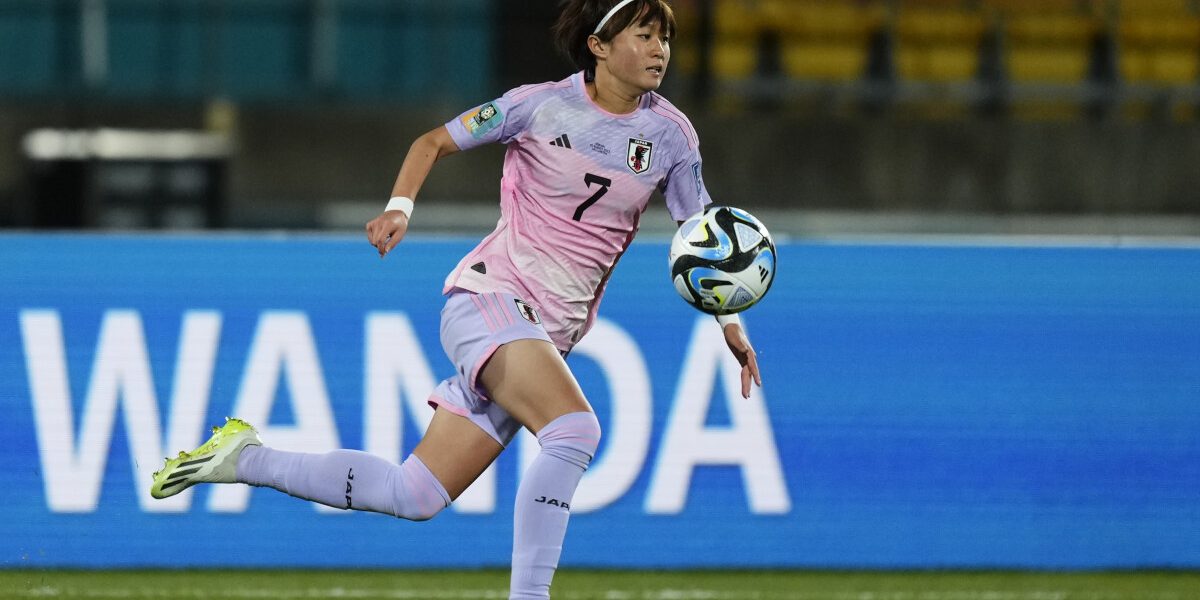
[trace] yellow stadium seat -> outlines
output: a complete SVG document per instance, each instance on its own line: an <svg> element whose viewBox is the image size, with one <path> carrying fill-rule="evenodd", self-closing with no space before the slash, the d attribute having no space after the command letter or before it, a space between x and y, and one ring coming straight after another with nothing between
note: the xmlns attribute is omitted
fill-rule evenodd
<svg viewBox="0 0 1200 600"><path fill-rule="evenodd" d="M1117 0L1117 11L1120 16L1139 15L1186 15L1192 13L1192 0Z"/></svg>
<svg viewBox="0 0 1200 600"><path fill-rule="evenodd" d="M759 16L761 3L757 0L716 0L714 8L714 29L718 37L733 37L738 36L753 37L758 34L761 24Z"/></svg>
<svg viewBox="0 0 1200 600"><path fill-rule="evenodd" d="M1142 13L1132 14L1126 13L1120 17L1117 25L1118 69L1122 78L1131 83L1159 85L1188 85L1196 83L1200 72L1200 18L1192 14Z"/></svg>
<svg viewBox="0 0 1200 600"><path fill-rule="evenodd" d="M695 74L699 67L699 24L698 11L692 1L674 3L677 28L675 35L671 41L672 56L671 61L671 68L682 71L688 74Z"/></svg>
<svg viewBox="0 0 1200 600"><path fill-rule="evenodd" d="M1116 33L1118 52L1117 66L1122 79L1129 83L1156 86L1195 85L1200 75L1200 21L1188 0L1118 0Z"/></svg>
<svg viewBox="0 0 1200 600"><path fill-rule="evenodd" d="M757 67L757 43L761 34L759 13L760 5L759 0L715 0L713 17L714 37L711 49L711 61L712 73L716 78L726 80L744 80L753 75Z"/></svg>
<svg viewBox="0 0 1200 600"><path fill-rule="evenodd" d="M1159 51L1151 59L1150 72L1155 81L1184 85L1196 82L1198 73L1198 61L1194 51Z"/></svg>
<svg viewBox="0 0 1200 600"><path fill-rule="evenodd" d="M762 7L762 15L765 25L777 33L781 41L781 64L786 75L793 78L832 81L848 81L860 78L865 72L871 37L883 20L883 5L876 2L864 4L839 0L764 0Z"/></svg>
<svg viewBox="0 0 1200 600"><path fill-rule="evenodd" d="M749 78L755 72L757 64L757 48L752 42L741 40L733 40L729 41L719 41L713 44L711 57L713 74L717 77L723 79L737 80Z"/></svg>
<svg viewBox="0 0 1200 600"><path fill-rule="evenodd" d="M1086 78L1091 61L1094 41L1103 24L1096 5L1087 0L981 0L981 8L995 20L1001 35L1004 63L1009 77L1017 83L1045 83L1078 84Z"/></svg>
<svg viewBox="0 0 1200 600"><path fill-rule="evenodd" d="M997 13L1008 14L1068 13L1077 12L1087 7L1088 3L1077 0L980 0L980 6L983 10Z"/></svg>
<svg viewBox="0 0 1200 600"><path fill-rule="evenodd" d="M1015 82L1026 82L1080 83L1086 78L1093 49L1093 41L1102 24L1095 18L1078 14L1023 14L1009 16L1004 29L1005 58L1009 75Z"/></svg>
<svg viewBox="0 0 1200 600"><path fill-rule="evenodd" d="M865 71L867 60L867 50L865 45L828 43L824 44L804 41L785 41L783 44L781 62L785 74L792 78L828 81L849 81L861 78Z"/></svg>
<svg viewBox="0 0 1200 600"><path fill-rule="evenodd" d="M885 5L879 2L863 2L840 0L762 0L761 13L764 25L789 36L797 36L832 39L841 39L861 36L875 29L885 14Z"/></svg>
<svg viewBox="0 0 1200 600"><path fill-rule="evenodd" d="M1009 77L1014 81L1020 83L1080 83L1086 78L1090 61L1087 54L1074 48L1040 47L1042 48L1016 48L1006 52L1007 65Z"/></svg>
<svg viewBox="0 0 1200 600"><path fill-rule="evenodd" d="M928 1L903 5L895 19L895 58L898 76L905 81L949 82L970 80L977 74L980 60L980 48L986 23L979 13L946 1L932 7Z"/></svg>

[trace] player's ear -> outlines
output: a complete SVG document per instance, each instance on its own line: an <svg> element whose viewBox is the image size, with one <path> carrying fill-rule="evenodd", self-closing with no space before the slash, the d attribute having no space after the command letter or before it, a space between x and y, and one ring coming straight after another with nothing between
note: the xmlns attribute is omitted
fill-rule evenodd
<svg viewBox="0 0 1200 600"><path fill-rule="evenodd" d="M607 59L608 45L602 41L595 35L590 35L587 40L588 48L597 59Z"/></svg>

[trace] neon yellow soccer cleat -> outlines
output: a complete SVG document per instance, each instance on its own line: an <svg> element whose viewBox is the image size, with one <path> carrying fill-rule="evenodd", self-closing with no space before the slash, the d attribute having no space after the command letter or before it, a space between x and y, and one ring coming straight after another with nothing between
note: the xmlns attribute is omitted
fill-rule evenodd
<svg viewBox="0 0 1200 600"><path fill-rule="evenodd" d="M222 427L212 427L213 434L207 442L191 452L182 452L174 459L167 458L164 468L153 474L153 482L150 492L152 497L159 499L170 497L197 483L207 482L218 483L235 483L237 459L242 450L249 445L262 445L256 430L248 423L239 419L226 417L226 422Z"/></svg>

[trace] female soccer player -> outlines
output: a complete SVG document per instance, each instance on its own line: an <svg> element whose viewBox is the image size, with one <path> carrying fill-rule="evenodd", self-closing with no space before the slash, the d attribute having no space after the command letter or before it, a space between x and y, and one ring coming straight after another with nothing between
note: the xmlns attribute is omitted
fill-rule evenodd
<svg viewBox="0 0 1200 600"><path fill-rule="evenodd" d="M495 142L508 144L501 183L501 217L495 230L461 261L445 282L441 331L442 345L456 367L456 375L440 383L429 402L437 408L427 433L400 466L359 451L340 450L325 454L290 453L263 447L252 427L233 418L202 447L171 461L156 475L152 495L165 498L199 482L239 482L268 487L331 506L381 512L412 520L428 520L450 504L491 464L523 425L536 435L542 449L521 480L516 498L510 599L546 598L559 560L574 491L596 451L601 433L598 420L563 358L591 327L610 272L638 230L639 219L655 189L662 190L672 217L681 222L711 202L703 184L697 135L686 117L656 92L667 70L675 19L667 0L569 0L554 29L557 45L581 71L561 81L520 87L467 112L416 139L403 163L386 210L366 225L367 239L384 258L407 232L414 201L434 162L452 153ZM725 341L742 366L742 393L748 397L752 382L762 385L754 351L735 317L723 321Z"/></svg>

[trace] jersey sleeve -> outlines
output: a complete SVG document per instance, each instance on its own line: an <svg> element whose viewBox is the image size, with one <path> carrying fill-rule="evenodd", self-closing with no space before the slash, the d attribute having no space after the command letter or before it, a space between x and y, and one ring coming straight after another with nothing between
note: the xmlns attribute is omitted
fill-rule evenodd
<svg viewBox="0 0 1200 600"><path fill-rule="evenodd" d="M527 94L515 99L518 89L510 91L501 97L473 108L446 123L447 129L460 150L465 150L487 144L498 142L507 144L527 127L532 112L536 105Z"/></svg>
<svg viewBox="0 0 1200 600"><path fill-rule="evenodd" d="M677 221L683 221L701 212L712 200L703 182L701 157L697 148L692 148L685 152L672 166L662 187L669 213Z"/></svg>

